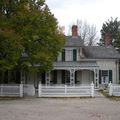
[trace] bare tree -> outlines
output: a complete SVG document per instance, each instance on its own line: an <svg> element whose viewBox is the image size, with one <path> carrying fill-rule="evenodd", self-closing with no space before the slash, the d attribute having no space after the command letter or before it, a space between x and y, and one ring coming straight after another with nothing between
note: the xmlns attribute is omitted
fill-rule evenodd
<svg viewBox="0 0 120 120"><path fill-rule="evenodd" d="M97 30L95 25L91 25L86 22L88 21L77 20L76 24L78 27L78 35L82 37L81 38L86 46L92 46L96 44L96 43L99 39L98 35L97 34ZM71 28L73 24L69 26Z"/></svg>

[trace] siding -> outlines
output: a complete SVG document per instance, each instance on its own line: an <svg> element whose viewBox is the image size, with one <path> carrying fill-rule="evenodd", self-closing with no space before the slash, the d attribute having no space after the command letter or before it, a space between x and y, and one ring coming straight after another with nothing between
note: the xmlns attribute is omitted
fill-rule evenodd
<svg viewBox="0 0 120 120"><path fill-rule="evenodd" d="M73 51L75 48L76 52L76 60L79 61L80 61L80 56L84 56L82 52L82 50L79 46L78 48L74 47L66 47L65 50L65 61L73 61ZM62 61L62 53L59 53L58 58L57 56L57 61Z"/></svg>
<svg viewBox="0 0 120 120"><path fill-rule="evenodd" d="M99 67L100 65L99 69L102 70L112 70L113 75L112 73L113 79L113 83L117 83L118 82L118 78L119 74L116 72L116 68L117 70L118 66L116 66L116 60L111 59L113 60L107 59L103 59L101 60L97 60L97 63Z"/></svg>

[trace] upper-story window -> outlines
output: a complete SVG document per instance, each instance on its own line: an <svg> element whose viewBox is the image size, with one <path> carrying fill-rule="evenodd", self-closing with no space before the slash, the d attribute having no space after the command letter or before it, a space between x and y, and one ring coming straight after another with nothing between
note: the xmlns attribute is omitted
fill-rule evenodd
<svg viewBox="0 0 120 120"><path fill-rule="evenodd" d="M62 61L65 61L65 49L63 49L62 52Z"/></svg>
<svg viewBox="0 0 120 120"><path fill-rule="evenodd" d="M77 50L75 49L73 49L73 61L77 61Z"/></svg>

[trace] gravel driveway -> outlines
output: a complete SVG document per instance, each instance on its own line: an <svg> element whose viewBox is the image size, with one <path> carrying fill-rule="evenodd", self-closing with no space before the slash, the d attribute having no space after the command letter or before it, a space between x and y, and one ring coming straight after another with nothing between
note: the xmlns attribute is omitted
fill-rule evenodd
<svg viewBox="0 0 120 120"><path fill-rule="evenodd" d="M46 99L40 98L24 98L26 99L0 101L0 120L120 120L120 101L110 101L110 100L103 97L98 97L96 98L81 99L79 98L59 98L55 99L45 98Z"/></svg>

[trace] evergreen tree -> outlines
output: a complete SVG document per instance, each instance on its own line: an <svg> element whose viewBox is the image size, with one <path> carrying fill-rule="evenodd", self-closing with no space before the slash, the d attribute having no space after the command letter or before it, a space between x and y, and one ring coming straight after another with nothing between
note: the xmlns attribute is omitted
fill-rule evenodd
<svg viewBox="0 0 120 120"><path fill-rule="evenodd" d="M104 23L103 24L101 31L101 37L99 45L104 45L104 36L106 33L109 34L112 39L111 43L114 47L119 48L120 48L120 21L118 21L118 18L112 19L114 18L110 17L112 18Z"/></svg>

